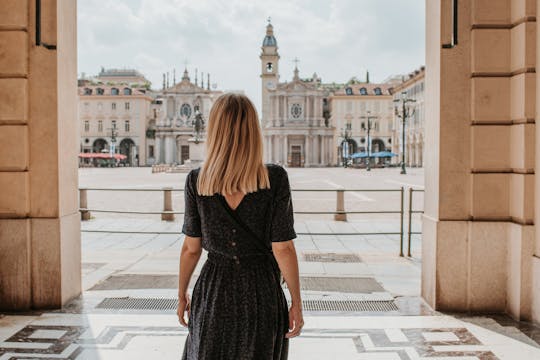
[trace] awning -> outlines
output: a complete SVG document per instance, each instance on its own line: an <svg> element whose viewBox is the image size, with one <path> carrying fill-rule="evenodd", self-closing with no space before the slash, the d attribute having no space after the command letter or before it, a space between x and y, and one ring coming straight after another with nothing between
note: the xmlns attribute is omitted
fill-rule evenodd
<svg viewBox="0 0 540 360"><path fill-rule="evenodd" d="M81 158L96 158L109 159L113 157L119 160L123 160L127 158L127 156L122 154L114 154L112 157L110 153L80 153L79 156Z"/></svg>

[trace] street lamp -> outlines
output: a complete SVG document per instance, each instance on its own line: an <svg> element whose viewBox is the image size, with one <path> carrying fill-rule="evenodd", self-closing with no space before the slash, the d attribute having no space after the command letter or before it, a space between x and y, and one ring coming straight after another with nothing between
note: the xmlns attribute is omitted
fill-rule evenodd
<svg viewBox="0 0 540 360"><path fill-rule="evenodd" d="M370 166L370 162L371 152L370 153L371 147L371 141L370 137L371 123L371 119L375 119L379 117L377 116L371 116L371 111L367 110L367 116L362 116L359 118L363 119L367 119L367 129L364 123L362 123L362 128L363 130L367 130L367 154L368 152L367 160L367 164L366 171L370 171L371 170Z"/></svg>
<svg viewBox="0 0 540 360"><path fill-rule="evenodd" d="M343 165L346 169L349 155L350 155L350 150L349 148L350 144L349 139L352 137L350 136L351 124L349 123L344 124L346 125L345 129L341 127L341 137L343 138L342 145L342 159Z"/></svg>
<svg viewBox="0 0 540 360"><path fill-rule="evenodd" d="M397 105L395 105L395 115L402 119L402 155L401 174L406 174L405 161L405 131L406 119L412 117L416 110L409 105L406 104L413 102L416 102L416 100L411 98L407 98L407 91L402 91L400 99L394 99L393 101L396 103L402 102L402 110L400 115L398 108L400 107Z"/></svg>

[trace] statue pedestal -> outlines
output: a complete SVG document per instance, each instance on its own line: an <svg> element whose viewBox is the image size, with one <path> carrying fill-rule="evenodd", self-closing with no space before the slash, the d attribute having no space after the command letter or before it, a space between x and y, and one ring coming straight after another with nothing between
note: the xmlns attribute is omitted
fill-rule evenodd
<svg viewBox="0 0 540 360"><path fill-rule="evenodd" d="M170 168L167 172L171 173L184 172L188 172L192 169L196 168L200 166L204 160L206 156L206 150L205 139L199 139L197 144L195 141L195 137L188 139L189 147L189 159L184 162L184 164L175 166Z"/></svg>

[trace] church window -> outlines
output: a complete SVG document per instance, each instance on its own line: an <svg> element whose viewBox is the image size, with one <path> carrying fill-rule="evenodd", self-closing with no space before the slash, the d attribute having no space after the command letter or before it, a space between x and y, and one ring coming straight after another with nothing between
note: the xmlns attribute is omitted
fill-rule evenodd
<svg viewBox="0 0 540 360"><path fill-rule="evenodd" d="M266 71L269 72L273 72L273 64L270 62L269 61L266 65Z"/></svg>
<svg viewBox="0 0 540 360"><path fill-rule="evenodd" d="M116 88L111 88L111 95L119 95L119 90Z"/></svg>
<svg viewBox="0 0 540 360"><path fill-rule="evenodd" d="M352 95L353 94L352 89L353 88L348 87L344 90L346 90L346 94L348 95Z"/></svg>
<svg viewBox="0 0 540 360"><path fill-rule="evenodd" d="M180 116L187 118L189 118L191 115L192 110L190 105L186 103L185 103L181 105L180 112Z"/></svg>
<svg viewBox="0 0 540 360"><path fill-rule="evenodd" d="M293 118L297 119L301 116L302 112L302 108L300 104L293 104L291 107L291 114Z"/></svg>
<svg viewBox="0 0 540 360"><path fill-rule="evenodd" d="M360 94L363 95L367 95L367 89L365 87L361 87L363 88L360 88Z"/></svg>

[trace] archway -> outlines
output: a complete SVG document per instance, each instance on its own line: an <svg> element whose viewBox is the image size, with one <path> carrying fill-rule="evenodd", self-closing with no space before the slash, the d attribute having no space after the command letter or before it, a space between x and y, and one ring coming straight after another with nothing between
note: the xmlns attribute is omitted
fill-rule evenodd
<svg viewBox="0 0 540 360"><path fill-rule="evenodd" d="M108 142L105 139L101 138L97 138L93 143L92 148L92 152L97 153L103 152L101 151L109 148Z"/></svg>
<svg viewBox="0 0 540 360"><path fill-rule="evenodd" d="M132 166L138 166L137 162L136 145L134 141L130 138L125 138L120 142L119 149L120 154L124 155L127 157L124 162L129 165Z"/></svg>

